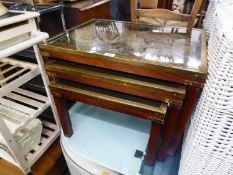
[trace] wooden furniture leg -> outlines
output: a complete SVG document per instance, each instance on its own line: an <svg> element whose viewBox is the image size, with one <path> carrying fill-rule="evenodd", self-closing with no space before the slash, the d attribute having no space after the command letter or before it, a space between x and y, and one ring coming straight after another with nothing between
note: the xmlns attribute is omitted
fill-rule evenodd
<svg viewBox="0 0 233 175"><path fill-rule="evenodd" d="M178 146L182 138L185 127L188 120L195 106L195 105L200 93L200 88L189 86L187 89L187 95L185 99L182 111L179 119L173 136L172 139L170 146L167 153L172 156L174 156L176 152Z"/></svg>
<svg viewBox="0 0 233 175"><path fill-rule="evenodd" d="M153 122L152 123L150 134L150 136L148 144L147 153L145 160L145 163L149 166L153 166L155 159L156 148L157 144L160 134L160 129L161 125L157 123Z"/></svg>
<svg viewBox="0 0 233 175"><path fill-rule="evenodd" d="M172 136L174 132L179 114L180 114L181 106L173 105L171 105L168 112L167 117L167 119L164 128L164 132L162 137L161 148L159 149L159 153L157 159L157 160L162 161L164 161L167 153L167 150L169 146Z"/></svg>
<svg viewBox="0 0 233 175"><path fill-rule="evenodd" d="M55 103L58 113L59 118L63 131L64 135L67 137L71 137L73 133L72 125L71 122L70 117L68 111L68 110L65 99L62 97L57 96L53 94L54 99Z"/></svg>

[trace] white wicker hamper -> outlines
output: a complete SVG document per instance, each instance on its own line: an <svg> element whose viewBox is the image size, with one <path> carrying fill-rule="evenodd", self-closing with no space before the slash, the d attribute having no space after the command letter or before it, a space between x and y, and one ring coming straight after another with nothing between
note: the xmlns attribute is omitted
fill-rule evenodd
<svg viewBox="0 0 233 175"><path fill-rule="evenodd" d="M196 109L191 119L190 124L187 129L184 140L179 172L180 175L229 175L233 174L233 20L232 22L233 14L233 3L229 1L227 3L223 3L217 7L211 20L214 25L207 30L207 34L209 31L208 56L208 76Z"/></svg>
<svg viewBox="0 0 233 175"><path fill-rule="evenodd" d="M215 24L213 20L214 20L214 18L215 10L220 6L222 6L230 4L233 2L233 0L209 0L209 3L206 15L204 21L203 26L204 30L205 28L206 34L207 39L209 39L209 36L211 31Z"/></svg>

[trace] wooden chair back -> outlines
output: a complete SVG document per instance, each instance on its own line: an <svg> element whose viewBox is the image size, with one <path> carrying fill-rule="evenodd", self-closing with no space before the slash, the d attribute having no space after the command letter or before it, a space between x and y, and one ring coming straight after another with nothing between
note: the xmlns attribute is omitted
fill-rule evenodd
<svg viewBox="0 0 233 175"><path fill-rule="evenodd" d="M131 0L131 21L137 23L139 17L145 17L162 19L166 21L168 20L184 22L187 22L187 26L185 27L191 28L194 26L195 20L200 9L202 4L203 0L195 0L192 10L191 14L184 14L175 12L170 10L157 8L158 7L154 5L158 4L158 1L156 0L141 0L142 2L141 8L139 10L137 0ZM152 8L149 7L154 7ZM145 8L150 8L148 9Z"/></svg>

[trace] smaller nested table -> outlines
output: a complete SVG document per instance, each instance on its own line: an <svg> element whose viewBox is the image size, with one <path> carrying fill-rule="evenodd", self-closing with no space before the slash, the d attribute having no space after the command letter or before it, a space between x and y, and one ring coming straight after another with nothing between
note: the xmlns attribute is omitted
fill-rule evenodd
<svg viewBox="0 0 233 175"><path fill-rule="evenodd" d="M50 88L54 97L57 108L64 133L68 137L72 135L72 127L66 106L65 99L77 100L85 103L128 114L152 121L152 125L150 137L147 150L146 163L153 166L157 143L160 133L161 125L164 125L164 131L162 135L162 143L158 158L163 161L170 143L170 154L174 154L178 144L181 139L185 125L194 106L197 98L205 80L207 72L205 34L200 29L172 28L164 28L141 24L136 24L107 20L93 20L74 28L65 33L56 36L41 44L39 47L45 61L45 67L50 78Z"/></svg>

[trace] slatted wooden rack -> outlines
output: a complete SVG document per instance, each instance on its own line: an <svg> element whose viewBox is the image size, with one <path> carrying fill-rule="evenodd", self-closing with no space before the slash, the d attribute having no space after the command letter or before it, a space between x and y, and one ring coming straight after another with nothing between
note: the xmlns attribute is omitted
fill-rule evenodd
<svg viewBox="0 0 233 175"><path fill-rule="evenodd" d="M12 156L15 161L10 163L16 164L25 174L30 172L33 165L45 152L57 138L60 132L56 109L52 97L48 88L48 79L42 66L43 62L37 48L36 44L48 38L48 34L42 32L38 32L34 18L39 16L39 14L35 12L23 12L9 11L5 18L0 18L0 98L0 131L6 143L6 145ZM39 144L34 147L28 154L24 155L22 153L19 149L14 139L13 135L18 132L31 121L41 115L48 107L51 107L54 115L55 123L52 123L44 119L42 122L43 127L41 140ZM22 88L25 83L34 78L41 74L48 97L30 91ZM34 64L9 58L7 57L33 46L38 64Z"/></svg>

